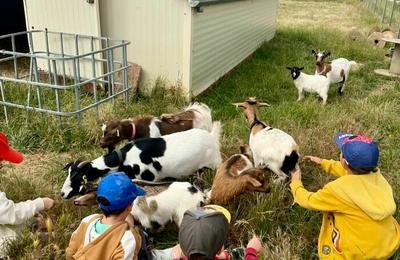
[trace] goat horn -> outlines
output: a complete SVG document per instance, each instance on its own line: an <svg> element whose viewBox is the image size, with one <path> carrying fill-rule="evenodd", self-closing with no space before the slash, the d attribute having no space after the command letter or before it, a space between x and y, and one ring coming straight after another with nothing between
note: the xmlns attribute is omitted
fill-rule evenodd
<svg viewBox="0 0 400 260"><path fill-rule="evenodd" d="M231 104L237 107L243 106L243 103L233 103Z"/></svg>
<svg viewBox="0 0 400 260"><path fill-rule="evenodd" d="M85 161L82 162L77 165L77 168L82 168L86 165L90 163L91 162Z"/></svg>
<svg viewBox="0 0 400 260"><path fill-rule="evenodd" d="M267 103L263 102L259 102L258 106L261 107L265 106L270 107L271 105Z"/></svg>

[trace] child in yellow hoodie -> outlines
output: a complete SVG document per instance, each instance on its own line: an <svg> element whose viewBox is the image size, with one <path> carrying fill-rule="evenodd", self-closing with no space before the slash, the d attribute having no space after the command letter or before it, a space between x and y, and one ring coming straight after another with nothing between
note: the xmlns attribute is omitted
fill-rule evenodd
<svg viewBox="0 0 400 260"><path fill-rule="evenodd" d="M305 208L323 212L323 219L318 242L318 254L321 259L386 259L393 255L399 247L400 241L400 228L398 223L393 217L396 207L391 186L382 175L378 168L379 150L377 144L372 139L365 136L341 133L336 138L336 143L341 150L340 161L328 160L306 155L305 159L309 160L322 167L322 169L339 178L327 184L321 189L316 192L309 192L302 185L300 168L293 173L290 187L296 203Z"/></svg>

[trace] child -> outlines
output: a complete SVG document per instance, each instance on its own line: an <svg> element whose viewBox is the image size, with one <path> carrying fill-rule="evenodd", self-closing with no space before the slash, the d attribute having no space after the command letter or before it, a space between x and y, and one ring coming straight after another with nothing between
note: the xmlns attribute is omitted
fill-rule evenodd
<svg viewBox="0 0 400 260"><path fill-rule="evenodd" d="M16 238L18 229L20 229L22 224L23 224L33 217L37 213L43 210L52 208L54 204L54 200L47 198L38 198L34 200L30 200L23 202L15 203L7 198L4 192L0 192L0 258L5 257L4 247L7 241L11 240ZM17 164L23 162L23 155L17 151L10 148L8 141L4 134L0 132L0 169L3 161L6 161Z"/></svg>
<svg viewBox="0 0 400 260"><path fill-rule="evenodd" d="M153 259L172 259L193 260L202 259L200 260L224 259L229 260L231 258L228 252L224 250L224 244L227 238L229 230L229 224L231 217L229 212L224 208L217 205L210 205L194 210L189 210L185 212L179 231L179 245L165 250L153 250ZM257 260L257 255L263 248L260 239L254 235L246 247L244 259L247 260Z"/></svg>
<svg viewBox="0 0 400 260"><path fill-rule="evenodd" d="M376 143L371 139L365 136L349 134L339 134L336 138L336 144L341 150L340 161L327 160L312 156L306 156L305 160L309 160L322 167L327 172L339 178L331 182L316 192L309 192L302 186L300 169L292 174L291 189L295 201L301 206L308 209L322 211L323 218L318 245L318 254L321 259L386 259L393 255L399 247L400 239L400 229L398 223L393 217L396 207L391 186L382 175L378 168L379 151Z"/></svg>
<svg viewBox="0 0 400 260"><path fill-rule="evenodd" d="M97 192L97 200L101 209L104 214L99 214L91 215L83 219L77 230L72 234L68 248L66 250L66 259L137 259L142 246L142 239L139 231L126 221L132 210L132 203L136 197L145 195L145 191L136 185L122 172L108 174L104 179L100 181Z"/></svg>

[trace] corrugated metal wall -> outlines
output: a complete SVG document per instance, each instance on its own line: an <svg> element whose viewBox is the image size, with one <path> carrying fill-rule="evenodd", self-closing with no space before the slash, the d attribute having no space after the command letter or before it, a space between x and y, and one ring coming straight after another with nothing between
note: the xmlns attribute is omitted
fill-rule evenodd
<svg viewBox="0 0 400 260"><path fill-rule="evenodd" d="M195 95L203 91L238 64L255 50L265 41L272 39L276 30L276 24L278 0L247 0L206 6L203 13L194 13L192 36L191 92Z"/></svg>
<svg viewBox="0 0 400 260"><path fill-rule="evenodd" d="M185 16L190 15L190 10L186 0L100 0L100 8L102 35L113 38L123 38L132 42L128 47L128 60L137 63L143 67L143 79L146 86L151 86L155 79L160 77L167 80L168 84L174 85L181 84L183 79L184 67L184 57L183 53L184 41L184 24Z"/></svg>

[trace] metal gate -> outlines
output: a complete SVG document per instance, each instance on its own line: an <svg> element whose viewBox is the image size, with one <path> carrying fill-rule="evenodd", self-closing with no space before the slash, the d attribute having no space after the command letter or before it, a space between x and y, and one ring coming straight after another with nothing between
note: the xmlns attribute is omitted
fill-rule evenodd
<svg viewBox="0 0 400 260"><path fill-rule="evenodd" d="M82 112L94 108L98 117L98 105L105 102L115 101L118 96L123 96L125 101L128 102L128 92L132 87L128 85L127 62L127 46L130 42L123 40L114 40L109 38L48 31L44 30L34 30L1 36L0 41L11 41L11 50L0 50L0 65L7 63L11 70L0 70L0 90L1 98L0 103L3 107L5 119L8 123L9 117L8 108L13 107L33 111L49 113L58 116L61 123L61 117L75 116L79 122ZM15 50L15 39L23 35L27 36L30 48L29 53L20 53Z"/></svg>

